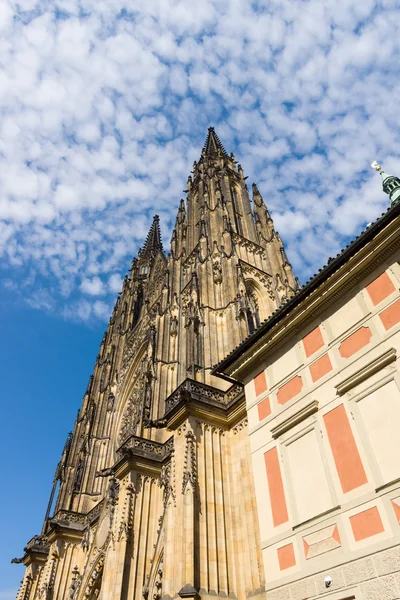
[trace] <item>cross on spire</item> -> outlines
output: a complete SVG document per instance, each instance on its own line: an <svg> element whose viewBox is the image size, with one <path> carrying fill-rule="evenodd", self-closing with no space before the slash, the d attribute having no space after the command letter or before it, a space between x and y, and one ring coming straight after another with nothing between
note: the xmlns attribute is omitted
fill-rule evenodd
<svg viewBox="0 0 400 600"><path fill-rule="evenodd" d="M208 127L208 133L203 149L203 153L208 156L216 154L222 154L226 156L228 155L222 144L219 138L215 132L214 127Z"/></svg>
<svg viewBox="0 0 400 600"><path fill-rule="evenodd" d="M159 216L155 215L153 218L153 222L151 226L143 246L139 252L140 258L149 257L159 250L163 251L163 247L162 242L159 221Z"/></svg>

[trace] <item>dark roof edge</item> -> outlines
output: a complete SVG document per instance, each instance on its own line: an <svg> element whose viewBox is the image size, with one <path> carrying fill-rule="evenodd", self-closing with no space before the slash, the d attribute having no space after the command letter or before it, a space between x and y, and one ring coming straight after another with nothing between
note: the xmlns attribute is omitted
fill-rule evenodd
<svg viewBox="0 0 400 600"><path fill-rule="evenodd" d="M211 372L214 375L220 375L223 370L231 365L241 354L247 350L266 333L308 295L316 289L329 277L335 272L367 243L373 239L378 233L400 214L400 202L387 211L370 226L357 237L339 254L334 258L311 279L290 299L278 309L266 320L246 339L221 361L221 362L214 366Z"/></svg>

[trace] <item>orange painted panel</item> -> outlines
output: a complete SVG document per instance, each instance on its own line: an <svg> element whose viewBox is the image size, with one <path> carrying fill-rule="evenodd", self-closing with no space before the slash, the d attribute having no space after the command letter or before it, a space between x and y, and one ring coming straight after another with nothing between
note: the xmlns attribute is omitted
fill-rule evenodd
<svg viewBox="0 0 400 600"><path fill-rule="evenodd" d="M267 385L265 372L263 371L257 375L254 379L255 392L256 396L260 395L261 394L267 390Z"/></svg>
<svg viewBox="0 0 400 600"><path fill-rule="evenodd" d="M295 396L300 392L303 386L303 382L301 376L296 376L290 380L278 390L277 395L277 399L279 404L283 405Z"/></svg>
<svg viewBox="0 0 400 600"><path fill-rule="evenodd" d="M279 565L281 571L296 565L296 563L293 544L291 543L282 547L277 550Z"/></svg>
<svg viewBox="0 0 400 600"><path fill-rule="evenodd" d="M400 525L400 505L399 498L396 499L391 501L397 520L399 523Z"/></svg>
<svg viewBox="0 0 400 600"><path fill-rule="evenodd" d="M305 540L303 537L303 542L304 554L307 559L307 557L309 549L309 545Z"/></svg>
<svg viewBox="0 0 400 600"><path fill-rule="evenodd" d="M261 420L265 418L271 414L270 400L269 397L268 397L258 404L258 412L259 420Z"/></svg>
<svg viewBox="0 0 400 600"><path fill-rule="evenodd" d="M339 545L341 545L341 541L337 525L336 524L333 532L332 537Z"/></svg>
<svg viewBox="0 0 400 600"><path fill-rule="evenodd" d="M284 490L278 455L276 446L264 454L270 499L272 513L273 523L275 527L288 521L288 515Z"/></svg>
<svg viewBox="0 0 400 600"><path fill-rule="evenodd" d="M328 354L325 354L312 364L309 367L311 375L313 382L317 381L319 379L332 370L332 365Z"/></svg>
<svg viewBox="0 0 400 600"><path fill-rule="evenodd" d="M372 508L357 514L350 517L350 521L355 541L359 541L378 534L384 531L384 527L377 507L372 507Z"/></svg>
<svg viewBox="0 0 400 600"><path fill-rule="evenodd" d="M324 342L321 331L319 327L317 327L306 336L302 340L306 356L309 357L319 349L324 346Z"/></svg>
<svg viewBox="0 0 400 600"><path fill-rule="evenodd" d="M377 278L366 287L368 293L374 306L378 304L386 298L395 291L395 288L387 273L385 271Z"/></svg>
<svg viewBox="0 0 400 600"><path fill-rule="evenodd" d="M379 314L379 316L385 329L387 330L395 325L400 322L400 298Z"/></svg>
<svg viewBox="0 0 400 600"><path fill-rule="evenodd" d="M350 425L343 403L336 408L324 415L324 421L334 460L343 492L345 493L367 483L367 478L358 450Z"/></svg>
<svg viewBox="0 0 400 600"><path fill-rule="evenodd" d="M361 327L342 342L339 347L339 351L340 355L344 358L348 358L357 352L369 343L372 336L372 333L369 327Z"/></svg>

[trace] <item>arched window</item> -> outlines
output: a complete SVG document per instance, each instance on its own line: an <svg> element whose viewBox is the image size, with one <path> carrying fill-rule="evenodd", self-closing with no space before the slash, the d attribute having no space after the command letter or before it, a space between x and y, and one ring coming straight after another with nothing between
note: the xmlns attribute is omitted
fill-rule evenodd
<svg viewBox="0 0 400 600"><path fill-rule="evenodd" d="M259 306L258 293L257 293L255 284L251 281L246 281L246 289L248 301L248 307L246 313L248 328L250 334L260 325Z"/></svg>
<svg viewBox="0 0 400 600"><path fill-rule="evenodd" d="M256 328L255 319L253 315L249 309L248 309L246 313L247 318L247 322L248 326L249 334L252 334Z"/></svg>
<svg viewBox="0 0 400 600"><path fill-rule="evenodd" d="M139 319L142 307L143 301L143 289L141 286L138 288L136 300L133 307L132 328L135 327Z"/></svg>

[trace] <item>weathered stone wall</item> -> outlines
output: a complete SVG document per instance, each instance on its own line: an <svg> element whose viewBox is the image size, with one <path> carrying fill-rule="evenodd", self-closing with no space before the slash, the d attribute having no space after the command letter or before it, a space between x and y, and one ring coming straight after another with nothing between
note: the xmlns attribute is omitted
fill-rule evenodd
<svg viewBox="0 0 400 600"><path fill-rule="evenodd" d="M333 600L341 600L354 598L356 600L396 600L400 598L400 545L396 545L386 550L374 553L361 559L352 561L334 568L319 572L312 576L278 588L270 590L267 595L268 600L314 600L318 598L329 598ZM333 584L327 589L324 583L325 576L332 576Z"/></svg>

